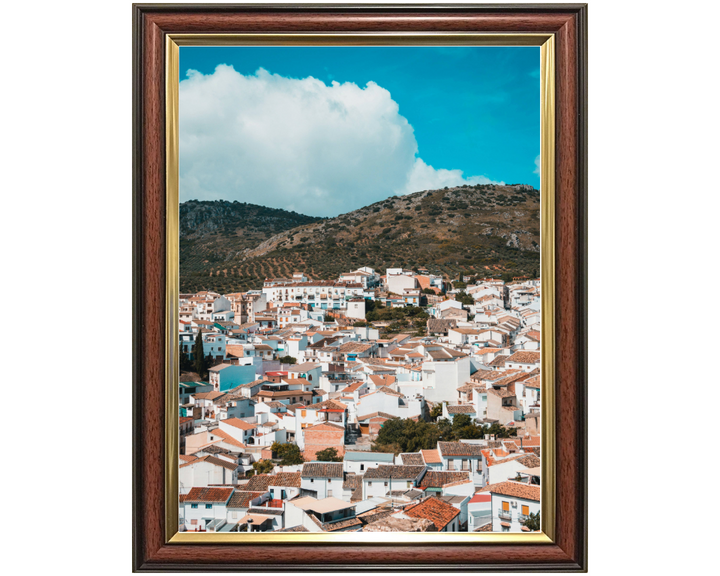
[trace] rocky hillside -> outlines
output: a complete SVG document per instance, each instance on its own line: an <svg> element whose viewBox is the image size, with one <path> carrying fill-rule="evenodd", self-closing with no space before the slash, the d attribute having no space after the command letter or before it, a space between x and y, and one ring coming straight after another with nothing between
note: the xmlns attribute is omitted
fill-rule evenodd
<svg viewBox="0 0 720 576"><path fill-rule="evenodd" d="M261 287L264 277L288 276L294 271L303 271L312 278L327 279L358 266L368 265L381 270L391 266L423 267L452 279L460 273L488 276L519 276L536 274L539 269L540 193L529 185L479 185L419 192L389 199L331 219L318 219L280 210L274 210L248 204L220 202L209 203L189 202L181 205L181 291L212 289L223 292Z"/></svg>
<svg viewBox="0 0 720 576"><path fill-rule="evenodd" d="M216 269L226 262L246 259L249 251L261 245L268 239L281 232L322 220L321 219L279 209L274 209L245 203L222 201L193 201L180 203L179 220L181 279L181 289L184 285L182 278L192 275L209 276L211 270Z"/></svg>

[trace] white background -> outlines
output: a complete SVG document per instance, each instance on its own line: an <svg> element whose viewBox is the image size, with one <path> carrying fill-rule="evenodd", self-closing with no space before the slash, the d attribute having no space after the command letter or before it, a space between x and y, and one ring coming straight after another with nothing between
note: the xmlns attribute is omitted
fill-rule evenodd
<svg viewBox="0 0 720 576"><path fill-rule="evenodd" d="M131 393L131 3L123 1L76 2L13 3L3 8L2 232L4 415L2 524L5 573L126 574L131 567ZM718 92L717 4L593 0L590 5L590 573L717 574L718 516L717 482L718 290Z"/></svg>

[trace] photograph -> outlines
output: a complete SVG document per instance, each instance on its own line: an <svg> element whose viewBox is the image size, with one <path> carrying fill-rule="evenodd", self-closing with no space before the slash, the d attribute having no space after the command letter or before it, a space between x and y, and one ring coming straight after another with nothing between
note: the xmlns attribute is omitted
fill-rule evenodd
<svg viewBox="0 0 720 576"><path fill-rule="evenodd" d="M179 432L177 439L178 532L195 533L487 532L527 534L541 531L541 418L541 294L541 49L537 46L180 46L179 54L178 119L178 197L177 401Z"/></svg>

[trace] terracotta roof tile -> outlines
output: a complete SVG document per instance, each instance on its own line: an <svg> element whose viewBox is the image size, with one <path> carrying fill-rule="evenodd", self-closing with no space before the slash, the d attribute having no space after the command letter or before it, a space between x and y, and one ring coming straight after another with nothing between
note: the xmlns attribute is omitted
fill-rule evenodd
<svg viewBox="0 0 720 576"><path fill-rule="evenodd" d="M449 504L437 498L431 497L418 504L407 507L403 511L405 515L415 518L424 518L433 522L439 531L443 530L452 520L460 514L460 510Z"/></svg>
<svg viewBox="0 0 720 576"><path fill-rule="evenodd" d="M314 462L304 463L301 475L302 478L343 478L343 463Z"/></svg>
<svg viewBox="0 0 720 576"><path fill-rule="evenodd" d="M247 446L219 428L217 428L210 431L210 434L218 437L222 439L222 442L229 444L236 447L242 448L246 448Z"/></svg>
<svg viewBox="0 0 720 576"><path fill-rule="evenodd" d="M534 501L540 501L540 486L527 484L511 481L506 481L488 485L480 491L487 491L493 494L498 494L512 497L521 498Z"/></svg>
<svg viewBox="0 0 720 576"><path fill-rule="evenodd" d="M438 450L442 457L459 457L463 456L472 457L481 457L482 453L482 446L475 444L471 444L460 442L437 442Z"/></svg>
<svg viewBox="0 0 720 576"><path fill-rule="evenodd" d="M233 471L238 468L238 466L227 461L210 455L207 455L200 458L190 461L179 466L179 468L183 468L189 466L195 465L204 462L217 466Z"/></svg>
<svg viewBox="0 0 720 576"><path fill-rule="evenodd" d="M385 465L381 464L376 468L371 468L366 471L364 477L366 479L416 479L424 470L426 466L398 465Z"/></svg>
<svg viewBox="0 0 720 576"><path fill-rule="evenodd" d="M450 414L474 414L476 411L475 407L471 405L457 405L451 406L447 405L447 412Z"/></svg>
<svg viewBox="0 0 720 576"><path fill-rule="evenodd" d="M185 497L185 502L200 503L223 503L228 501L234 490L232 487L227 488L193 487Z"/></svg>
<svg viewBox="0 0 720 576"><path fill-rule="evenodd" d="M251 430L257 427L257 425L246 422L238 418L230 418L222 421L224 423L239 429L246 430Z"/></svg>
<svg viewBox="0 0 720 576"><path fill-rule="evenodd" d="M264 491L252 491L236 490L227 505L228 508L249 508L252 500L263 495Z"/></svg>
<svg viewBox="0 0 720 576"><path fill-rule="evenodd" d="M262 493L266 493L269 486L273 485L275 477L271 475L267 474L258 474L251 477L247 484L243 487L248 491L262 491Z"/></svg>
<svg viewBox="0 0 720 576"><path fill-rule="evenodd" d="M539 457L534 454L528 454L517 459L518 462L527 468L535 468L541 466L541 461Z"/></svg>
<svg viewBox="0 0 720 576"><path fill-rule="evenodd" d="M272 485L276 486L300 488L301 482L301 472L279 472L274 476L274 480Z"/></svg>
<svg viewBox="0 0 720 576"><path fill-rule="evenodd" d="M506 362L510 362L526 364L534 364L540 362L540 352L534 351L517 351L508 358L507 358Z"/></svg>
<svg viewBox="0 0 720 576"><path fill-rule="evenodd" d="M423 457L424 461L428 464L438 464L442 463L442 460L437 449L431 450L421 450Z"/></svg>
<svg viewBox="0 0 720 576"><path fill-rule="evenodd" d="M304 407L307 409L314 410L324 410L322 409L331 410L347 410L347 405L341 402L330 399L324 401Z"/></svg>
<svg viewBox="0 0 720 576"><path fill-rule="evenodd" d="M421 453L400 453L401 460L403 465L420 466L424 466L425 462Z"/></svg>
<svg viewBox="0 0 720 576"><path fill-rule="evenodd" d="M466 471L427 471L423 477L418 487L424 490L428 488L441 488L441 487L456 483L463 483L470 480L470 473Z"/></svg>

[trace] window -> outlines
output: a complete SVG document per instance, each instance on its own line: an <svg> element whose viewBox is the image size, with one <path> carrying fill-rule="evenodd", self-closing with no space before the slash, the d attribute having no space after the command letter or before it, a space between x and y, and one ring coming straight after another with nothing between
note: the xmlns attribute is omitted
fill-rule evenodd
<svg viewBox="0 0 720 576"><path fill-rule="evenodd" d="M372 483L370 480L368 483L368 486L371 486L372 484Z"/></svg>
<svg viewBox="0 0 720 576"><path fill-rule="evenodd" d="M384 482L384 486L388 487L386 486L388 486L388 482Z"/></svg>
<svg viewBox="0 0 720 576"><path fill-rule="evenodd" d="M364 464L361 463L360 466L360 470L363 471L364 471Z"/></svg>
<svg viewBox="0 0 720 576"><path fill-rule="evenodd" d="M197 509L198 508L198 504L191 504L191 508L193 509Z"/></svg>
<svg viewBox="0 0 720 576"><path fill-rule="evenodd" d="M504 511L508 511L510 510L510 506L509 502L505 501L503 501L502 504L502 510Z"/></svg>
<svg viewBox="0 0 720 576"><path fill-rule="evenodd" d="M311 478L310 481L312 483L314 483L314 478Z"/></svg>
<svg viewBox="0 0 720 576"><path fill-rule="evenodd" d="M525 505L522 505L521 507L521 511L522 515L527 516L529 515L529 506Z"/></svg>
<svg viewBox="0 0 720 576"><path fill-rule="evenodd" d="M210 504L206 504L205 507L207 509L212 509L212 505Z"/></svg>

